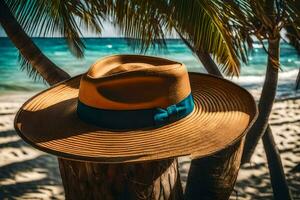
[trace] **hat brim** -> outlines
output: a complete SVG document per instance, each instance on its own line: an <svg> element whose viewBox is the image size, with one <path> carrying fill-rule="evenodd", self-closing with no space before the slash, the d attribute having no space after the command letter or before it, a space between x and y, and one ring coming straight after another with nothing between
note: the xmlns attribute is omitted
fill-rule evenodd
<svg viewBox="0 0 300 200"><path fill-rule="evenodd" d="M190 81L195 104L194 111L188 116L180 120L159 128L147 129L142 129L130 131L117 131L105 130L82 121L77 117L76 110L79 86L81 75L75 77L60 83L36 95L27 101L21 108L17 114L15 120L15 128L21 137L27 142L38 149L58 156L77 160L98 162L105 163L113 163L134 162L163 159L185 155L189 155L193 158L206 156L219 151L237 142L245 134L247 129L252 125L257 113L257 108L254 99L246 90L227 80L204 74L193 73L189 73Z"/></svg>

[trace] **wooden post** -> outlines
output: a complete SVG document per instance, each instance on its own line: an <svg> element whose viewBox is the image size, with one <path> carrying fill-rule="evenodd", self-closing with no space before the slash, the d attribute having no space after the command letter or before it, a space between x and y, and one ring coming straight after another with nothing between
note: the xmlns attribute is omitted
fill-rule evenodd
<svg viewBox="0 0 300 200"><path fill-rule="evenodd" d="M216 154L206 157L198 159L192 160L187 182L186 190L185 195L185 199L190 200L227 200L231 194L238 174L242 153L245 138L242 138L239 142L221 151Z"/></svg>
<svg viewBox="0 0 300 200"><path fill-rule="evenodd" d="M129 164L104 164L89 162L84 162L69 160L62 158L58 158L61 175L65 191L66 199L87 200L91 199L118 200L149 200L178 200L183 199L183 195L178 168L177 159L172 159L160 161L154 161L145 163Z"/></svg>

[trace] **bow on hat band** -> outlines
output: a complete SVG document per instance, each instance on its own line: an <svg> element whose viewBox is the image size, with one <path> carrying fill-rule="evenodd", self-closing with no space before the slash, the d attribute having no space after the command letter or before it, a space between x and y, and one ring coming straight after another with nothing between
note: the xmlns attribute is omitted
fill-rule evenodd
<svg viewBox="0 0 300 200"><path fill-rule="evenodd" d="M112 110L100 109L88 106L83 103L78 99L77 112L80 119L86 122L103 128L119 130L130 129L134 129L150 127L157 127L165 125L172 122L176 121L185 117L192 112L194 108L194 104L192 95L190 94L184 99L178 103L171 105L166 108L141 109L137 110Z"/></svg>

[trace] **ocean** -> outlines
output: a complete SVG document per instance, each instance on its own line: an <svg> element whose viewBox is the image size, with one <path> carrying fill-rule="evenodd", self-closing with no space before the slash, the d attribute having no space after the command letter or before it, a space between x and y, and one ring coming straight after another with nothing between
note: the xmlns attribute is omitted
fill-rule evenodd
<svg viewBox="0 0 300 200"><path fill-rule="evenodd" d="M137 54L140 52L131 48L125 39L121 38L84 38L86 47L84 58L80 59L73 56L69 51L64 39L62 38L34 38L33 40L42 51L46 55L55 63L73 76L85 72L97 59L114 54ZM35 81L28 77L25 71L21 71L18 61L18 51L8 38L1 37L0 40L0 96L9 93L36 92L48 87L43 81L39 80ZM227 78L248 89L257 99L261 90L264 79L265 70L266 70L267 55L261 44L255 43L253 48L249 53L249 62L246 64L242 64L240 77ZM277 92L277 98L300 96L300 92L295 90L295 82L300 64L300 57L297 53L294 48L286 43L282 42L280 51L281 67ZM163 57L182 62L186 65L189 71L206 73L200 62L184 44L180 39L167 39L167 49L150 48L145 54Z"/></svg>

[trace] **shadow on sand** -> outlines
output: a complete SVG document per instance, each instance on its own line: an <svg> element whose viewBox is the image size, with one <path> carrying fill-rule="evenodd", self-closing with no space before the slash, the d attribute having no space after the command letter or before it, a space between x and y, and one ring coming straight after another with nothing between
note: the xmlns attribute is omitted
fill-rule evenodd
<svg viewBox="0 0 300 200"><path fill-rule="evenodd" d="M16 131L6 131L4 132L0 132L0 140L5 139L6 143L0 143L0 199L63 199L63 190L62 186L56 158L53 156L46 154L34 149L17 137ZM12 138L11 142L8 138Z"/></svg>

